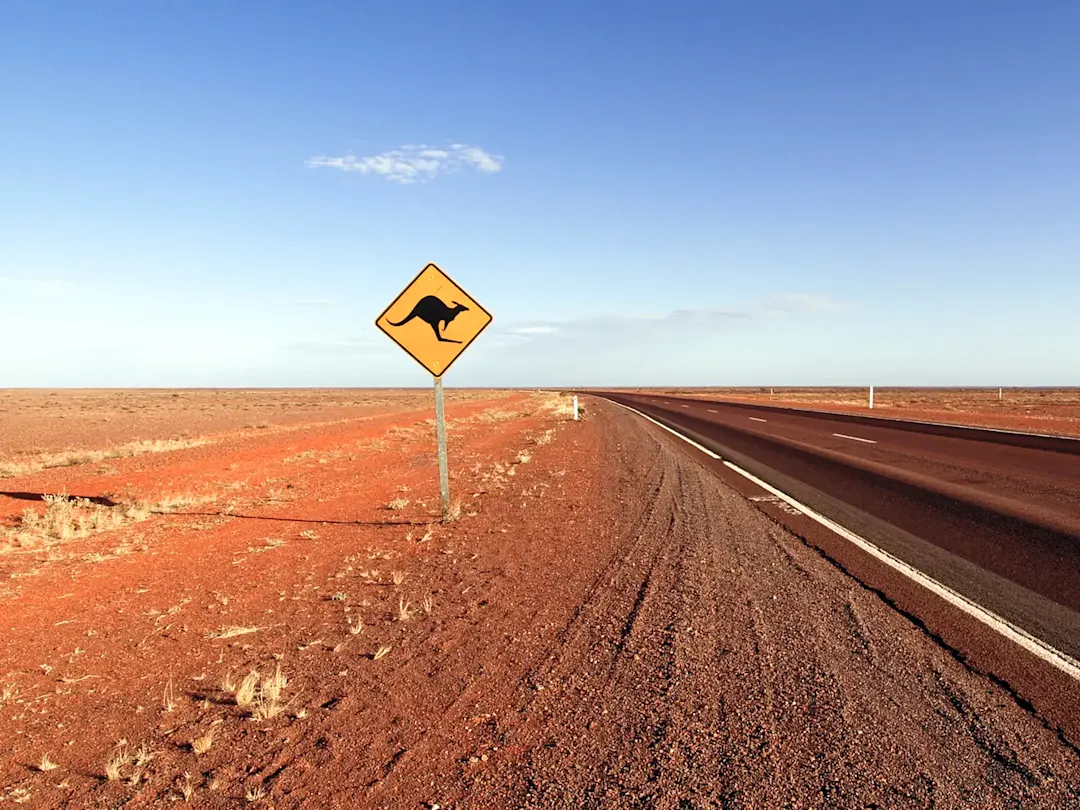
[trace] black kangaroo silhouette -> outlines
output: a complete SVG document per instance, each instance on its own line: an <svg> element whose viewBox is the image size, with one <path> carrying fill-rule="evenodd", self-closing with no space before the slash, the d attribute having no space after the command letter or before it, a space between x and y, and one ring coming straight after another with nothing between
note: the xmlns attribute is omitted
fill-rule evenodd
<svg viewBox="0 0 1080 810"><path fill-rule="evenodd" d="M452 308L437 297L432 295L427 295L418 301L408 316L396 323L389 322L391 326L400 327L415 318L419 318L429 324L435 333L437 340L441 342L461 343L461 341L449 339L442 336L440 329L445 330L448 326L460 312L468 311L468 307L455 302Z"/></svg>

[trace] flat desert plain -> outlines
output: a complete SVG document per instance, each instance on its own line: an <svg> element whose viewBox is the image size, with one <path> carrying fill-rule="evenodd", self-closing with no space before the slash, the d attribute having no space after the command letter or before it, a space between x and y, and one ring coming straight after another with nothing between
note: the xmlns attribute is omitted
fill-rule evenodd
<svg viewBox="0 0 1080 810"><path fill-rule="evenodd" d="M886 388L875 388L873 416L896 418L1080 437L1080 388L1007 388L1002 390L985 388ZM869 413L869 388L702 387L698 388L657 388L611 389L633 393L712 398L721 400L854 413Z"/></svg>
<svg viewBox="0 0 1080 810"><path fill-rule="evenodd" d="M999 683L971 668L858 581L721 481L674 438L615 406L587 397L581 421L573 421L567 395L518 391L447 391L452 521L440 521L431 391L231 391L26 392L3 392L0 489L0 804L44 808L272 807L276 808L883 807L1080 807L1080 759L1075 746Z"/></svg>

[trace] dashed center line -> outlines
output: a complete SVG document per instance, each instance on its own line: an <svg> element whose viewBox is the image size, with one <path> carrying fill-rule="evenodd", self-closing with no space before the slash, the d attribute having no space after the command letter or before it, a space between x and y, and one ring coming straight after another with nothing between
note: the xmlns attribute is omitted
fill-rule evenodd
<svg viewBox="0 0 1080 810"><path fill-rule="evenodd" d="M838 437L856 441L866 443L873 444L878 443L874 440L871 440L847 435L843 434L835 433L831 435Z"/></svg>
<svg viewBox="0 0 1080 810"><path fill-rule="evenodd" d="M753 421L765 423L768 420L761 418L753 417L749 417L750 420Z"/></svg>
<svg viewBox="0 0 1080 810"><path fill-rule="evenodd" d="M690 407L689 406L685 404L682 404L681 407L686 408Z"/></svg>
<svg viewBox="0 0 1080 810"><path fill-rule="evenodd" d="M717 413L718 411L714 409L708 409L708 412L711 413Z"/></svg>

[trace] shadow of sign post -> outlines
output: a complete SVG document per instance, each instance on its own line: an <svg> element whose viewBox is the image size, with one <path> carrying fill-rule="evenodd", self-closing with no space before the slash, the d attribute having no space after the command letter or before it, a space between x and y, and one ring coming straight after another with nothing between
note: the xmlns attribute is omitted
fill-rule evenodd
<svg viewBox="0 0 1080 810"><path fill-rule="evenodd" d="M434 377L434 387L442 521L450 520L450 507L443 385L442 378L452 364L492 321L492 315L433 263L428 263L376 319L375 325Z"/></svg>

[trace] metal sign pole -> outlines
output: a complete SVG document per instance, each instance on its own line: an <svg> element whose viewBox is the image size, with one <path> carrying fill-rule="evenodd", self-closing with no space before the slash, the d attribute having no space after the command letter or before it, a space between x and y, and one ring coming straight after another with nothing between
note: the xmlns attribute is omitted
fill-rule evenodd
<svg viewBox="0 0 1080 810"><path fill-rule="evenodd" d="M448 474L448 463L446 439L445 418L442 377L437 375L434 379L434 385L436 416L436 425L438 452L439 475L442 519L444 523L448 521L450 508Z"/></svg>

